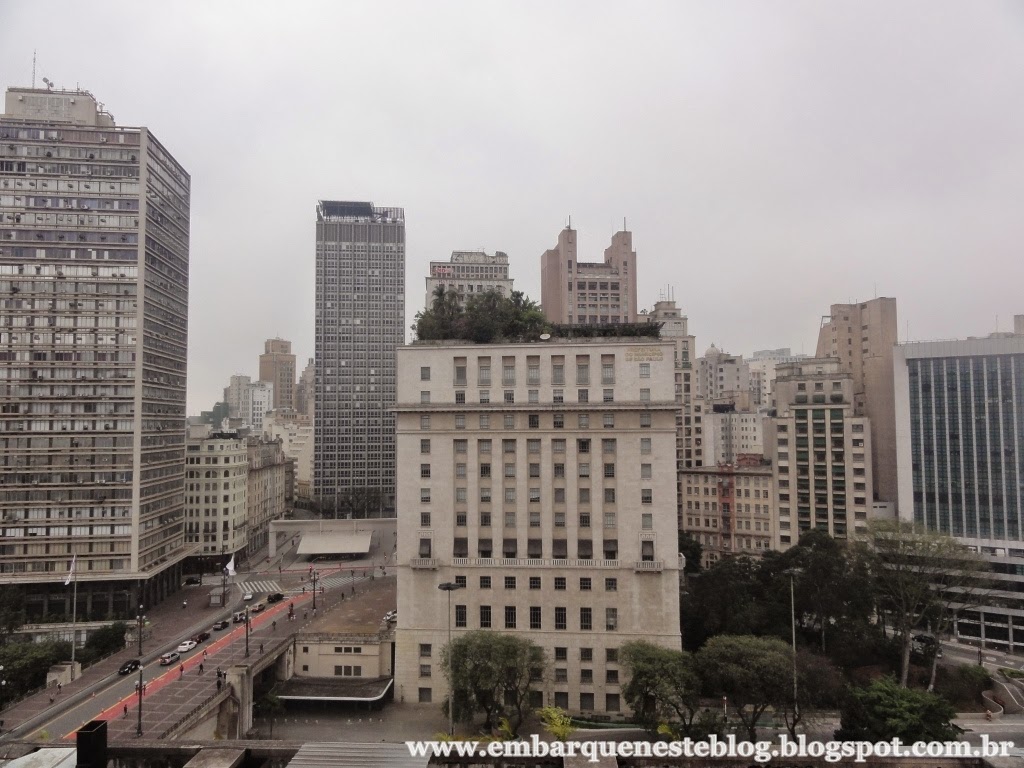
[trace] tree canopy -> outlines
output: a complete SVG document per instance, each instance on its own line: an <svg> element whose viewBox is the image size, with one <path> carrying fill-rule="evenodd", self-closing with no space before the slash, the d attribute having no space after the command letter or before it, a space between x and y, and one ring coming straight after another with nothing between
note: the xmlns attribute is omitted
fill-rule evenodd
<svg viewBox="0 0 1024 768"><path fill-rule="evenodd" d="M499 341L536 341L541 334L550 332L551 328L537 304L517 290L507 297L493 290L470 295L463 306L456 291L439 286L434 292L432 306L417 315L413 329L418 341L445 340L462 340L477 343L489 343Z"/></svg>
<svg viewBox="0 0 1024 768"><path fill-rule="evenodd" d="M932 693L902 687L892 676L876 681L866 688L854 688L841 711L841 728L835 733L837 739L878 741L899 738L905 742L926 741L946 741L958 738L958 732L951 722L956 714L954 707L946 700Z"/></svg>
<svg viewBox="0 0 1024 768"><path fill-rule="evenodd" d="M445 647L442 654L442 661L454 700L447 702L445 706L453 706L454 719L470 724L479 713L484 715L484 729L491 730L502 716L508 717L512 732L516 734L530 711L531 682L544 678L546 661L543 649L527 639L509 634L478 630L465 633Z"/></svg>

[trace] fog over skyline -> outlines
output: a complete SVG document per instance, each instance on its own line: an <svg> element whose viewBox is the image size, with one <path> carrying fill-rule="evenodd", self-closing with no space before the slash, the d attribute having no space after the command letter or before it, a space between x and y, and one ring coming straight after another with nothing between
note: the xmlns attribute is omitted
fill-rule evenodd
<svg viewBox="0 0 1024 768"><path fill-rule="evenodd" d="M423 306L428 264L462 248L507 252L516 288L540 302L540 258L571 215L583 261L597 261L626 217L637 254L639 309L649 308L670 285L702 353L712 343L735 355L778 346L813 354L819 321L831 304L891 295L898 300L900 340L953 338L1011 329L1013 313L1024 313L1024 213L1024 4L1009 2L755 2L361 3L79 3L0 0L0 84L31 86L33 52L37 50L37 82L90 89L123 126L147 125L192 176L188 413L210 409L233 373L256 376L265 338L291 339L300 372L313 352L316 200L363 200L406 209L406 325Z"/></svg>

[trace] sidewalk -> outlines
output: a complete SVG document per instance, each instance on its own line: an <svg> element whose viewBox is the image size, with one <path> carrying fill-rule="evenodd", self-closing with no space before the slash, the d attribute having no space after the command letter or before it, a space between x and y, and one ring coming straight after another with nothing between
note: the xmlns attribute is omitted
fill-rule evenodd
<svg viewBox="0 0 1024 768"><path fill-rule="evenodd" d="M146 614L151 634L143 639L142 660L144 664L176 646L184 635L189 636L210 627L219 618L229 618L233 608L208 607L208 592L215 584L204 581L204 586L185 587ZM139 658L137 642L129 644L124 650L87 668L72 682L64 686L60 695L54 686L33 695L0 712L0 717L4 722L3 737L43 716L49 716L54 707L62 709L91 695L127 660ZM187 608L182 608L182 600L188 600ZM232 602L239 600L240 595L235 594Z"/></svg>

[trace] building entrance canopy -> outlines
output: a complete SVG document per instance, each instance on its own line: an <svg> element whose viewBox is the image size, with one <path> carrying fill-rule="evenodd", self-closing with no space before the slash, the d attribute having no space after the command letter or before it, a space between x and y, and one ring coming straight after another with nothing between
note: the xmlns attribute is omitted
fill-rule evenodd
<svg viewBox="0 0 1024 768"><path fill-rule="evenodd" d="M302 534L297 553L299 555L316 556L339 555L357 555L368 554L370 549L372 532L358 532L356 533L324 533Z"/></svg>

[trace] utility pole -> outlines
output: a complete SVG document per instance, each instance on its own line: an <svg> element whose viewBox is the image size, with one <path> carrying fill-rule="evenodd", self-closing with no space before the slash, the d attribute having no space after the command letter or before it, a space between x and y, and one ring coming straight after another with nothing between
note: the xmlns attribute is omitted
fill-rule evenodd
<svg viewBox="0 0 1024 768"><path fill-rule="evenodd" d="M456 590L462 588L462 585L454 582L446 582L437 586L441 590L447 592L448 596L448 637L449 671L449 699L448 703L449 727L449 736L454 736L454 668L452 655L451 640L452 625L451 616L451 593Z"/></svg>
<svg viewBox="0 0 1024 768"><path fill-rule="evenodd" d="M138 696L138 704L137 737L143 736L142 721L143 697L143 689L144 685L143 676L144 668L140 663L139 672L139 677L137 694Z"/></svg>

